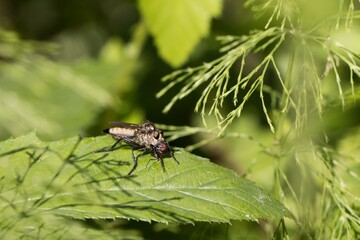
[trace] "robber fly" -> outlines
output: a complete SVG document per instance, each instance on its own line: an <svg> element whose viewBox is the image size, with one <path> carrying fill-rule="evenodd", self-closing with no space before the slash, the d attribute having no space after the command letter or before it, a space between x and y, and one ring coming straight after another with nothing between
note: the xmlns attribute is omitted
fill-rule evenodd
<svg viewBox="0 0 360 240"><path fill-rule="evenodd" d="M128 144L132 147L132 156L134 163L132 168L127 175L129 175L136 169L137 165L138 157L149 153L159 161L161 165L163 172L167 172L166 171L163 160L163 155L168 151L175 162L179 164L178 160L174 157L174 151L170 148L169 144L165 140L163 136L163 132L159 129L151 122L146 120L141 124L133 124L121 122L112 122L113 127L103 130L103 132L108 134L117 139L115 143L108 149L105 151L113 151L116 145L122 141ZM133 150L143 150L143 152L136 157Z"/></svg>

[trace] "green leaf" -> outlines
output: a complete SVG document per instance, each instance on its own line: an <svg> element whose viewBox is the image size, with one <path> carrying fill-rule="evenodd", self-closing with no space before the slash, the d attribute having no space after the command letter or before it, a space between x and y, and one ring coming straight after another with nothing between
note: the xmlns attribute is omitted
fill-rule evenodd
<svg viewBox="0 0 360 240"><path fill-rule="evenodd" d="M180 66L186 61L193 49L200 40L200 39L208 34L210 27L211 18L219 16L221 12L222 1L218 0L199 0L195 1L189 0L173 0L171 1L155 0L150 1L146 0L139 0L139 8L144 19L151 33L154 37L156 45L162 58L174 67Z"/></svg>
<svg viewBox="0 0 360 240"><path fill-rule="evenodd" d="M43 43L34 44L33 42L23 41L8 33L9 37L5 38L3 33L0 29L0 41L4 42L0 47L0 55L12 60L0 62L0 139L4 139L10 136L21 136L35 129L40 137L51 140L79 133L79 129L89 129L94 123L94 118L96 114L116 105L119 114L129 114L128 105L131 105L132 98L124 97L129 92L134 90L135 86L132 80L132 74L140 65L136 56L127 54L122 49L128 46L123 47L119 40L110 40L103 50L99 61L86 58L75 60L69 64L62 62L56 62L43 56L35 46L48 46ZM131 111L140 112L139 108L132 107ZM111 55L109 51L121 51L116 54ZM112 93L116 93L119 97L114 97ZM18 48L20 53L15 54ZM135 46L130 43L131 48ZM4 51L8 48L8 53ZM13 124L15 119L17 124Z"/></svg>
<svg viewBox="0 0 360 240"><path fill-rule="evenodd" d="M163 173L160 164L148 155L139 157L139 166L131 176L126 175L132 166L132 161L131 149L125 145L111 152L95 152L113 145L114 141L111 137L105 136L81 139L76 137L48 143L40 141L33 132L27 135L0 143L0 208L2 213L0 217L0 228L8 232L18 232L25 227L35 228L49 224L42 216L65 216L79 219L120 218L148 221L183 223L192 223L197 221L216 222L230 222L230 220L249 220L256 221L260 218L285 217L294 219L293 215L280 203L251 182L238 176L233 172L182 150L178 150L175 154L181 165L179 165L169 157L164 158L167 172Z"/></svg>
<svg viewBox="0 0 360 240"><path fill-rule="evenodd" d="M94 114L101 107L112 105L113 98L103 85L105 84L81 73L72 67L60 64L57 64L43 58L33 57L32 62L17 64L3 64L0 68L0 94L2 98L0 101L0 107L2 110L0 113L0 136L9 136L9 134L18 136L30 131L32 129L37 129L39 135L50 139L55 136L60 137L64 136L70 133L75 133L93 122ZM91 64L98 71L103 70L114 71L115 67L111 68L100 64ZM18 124L14 124L14 118Z"/></svg>

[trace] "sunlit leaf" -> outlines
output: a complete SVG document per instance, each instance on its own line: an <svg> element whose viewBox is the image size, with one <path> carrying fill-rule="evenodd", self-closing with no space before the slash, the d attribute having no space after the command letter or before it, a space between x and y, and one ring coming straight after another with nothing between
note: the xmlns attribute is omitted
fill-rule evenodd
<svg viewBox="0 0 360 240"><path fill-rule="evenodd" d="M221 7L222 1L218 0L200 0L196 1L188 0L174 0L170 1L158 0L154 0L150 1L146 0L139 0L139 7L142 15L151 33L154 37L155 43L162 58L174 67L179 66L185 62L194 48L201 38L207 35L209 31L211 19L218 16L221 12Z"/></svg>
<svg viewBox="0 0 360 240"><path fill-rule="evenodd" d="M21 219L25 216L38 218L44 213L81 219L90 218L94 219L103 218L120 218L169 223L190 223L198 221L215 222L230 222L230 220L249 220L256 221L263 218L283 217L294 218L292 214L279 202L271 197L253 183L236 175L231 171L211 163L207 160L180 150L175 153L180 165L170 158L164 158L167 172L163 173L160 164L147 155L139 157L139 166L131 176L126 176L132 164L131 149L124 146L111 152L95 152L110 146L114 140L107 136L82 139L76 137L48 143L40 141L33 133L28 135L0 143L0 158L1 164L0 173L1 189L0 208L2 212L0 221L5 228L9 222L13 222L12 216ZM12 228L23 227L13 223ZM33 224L47 224L34 221Z"/></svg>
<svg viewBox="0 0 360 240"><path fill-rule="evenodd" d="M115 106L119 109L126 109L122 106L130 103L131 99L122 97L123 92L128 91L133 88L132 83L132 73L138 65L139 61L127 59L123 61L123 49L119 40L111 40L105 45L99 60L85 58L71 63L56 61L46 57L52 54L50 46L54 46L44 43L37 43L21 40L11 33L0 31L0 54L2 58L0 66L0 140L12 136L21 136L35 129L38 135L46 139L57 139L67 136L76 134L94 124L94 117L104 109ZM116 99L111 93L115 92L119 95ZM48 49L45 56L41 53ZM134 106L134 111L138 110Z"/></svg>

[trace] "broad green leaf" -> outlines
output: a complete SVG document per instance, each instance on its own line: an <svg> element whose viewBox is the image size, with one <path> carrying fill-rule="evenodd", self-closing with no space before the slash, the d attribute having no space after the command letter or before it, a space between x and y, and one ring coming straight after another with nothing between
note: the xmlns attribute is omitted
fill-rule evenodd
<svg viewBox="0 0 360 240"><path fill-rule="evenodd" d="M117 109L124 109L132 99L123 97L124 92L134 88L132 78L132 74L139 64L138 60L124 57L120 41L110 40L99 61L87 59L79 60L70 64L56 62L42 56L32 42L23 41L10 34L7 38L0 30L0 40L6 42L1 44L0 54L12 60L0 63L0 139L12 136L20 136L35 129L39 136L48 139L60 138L79 133L79 129L84 129L94 124L94 113L98 113L102 109L117 105ZM110 50L119 51L119 56L109 55ZM117 92L117 99L112 96L113 92ZM18 48L26 53L16 53ZM4 49L10 49L8 54L4 53ZM48 45L41 43L43 48Z"/></svg>
<svg viewBox="0 0 360 240"><path fill-rule="evenodd" d="M0 239L12 240L25 239L65 239L97 239L106 240L123 239L130 240L128 239L138 240L145 239L141 237L139 232L132 230L124 230L120 228L116 228L116 229L104 226L104 229L97 229L99 226L93 228L86 226L84 221L77 221L73 219L55 215L55 214L45 212L40 214L34 214L27 216L12 216L6 219L2 215L0 226Z"/></svg>
<svg viewBox="0 0 360 240"><path fill-rule="evenodd" d="M79 132L80 129L90 125L93 120L94 112L100 108L111 105L113 99L109 92L103 85L107 84L100 81L102 78L93 78L78 71L72 66L52 62L44 58L38 56L34 56L31 62L6 64L2 64L0 68L0 94L2 97L0 104L1 111L0 116L1 125L12 135L21 135L33 129L37 129L40 135L47 138L60 137L72 133ZM93 71L107 70L112 72L114 77L116 68L99 64L88 64L88 67L93 67ZM16 118L17 124L13 125Z"/></svg>
<svg viewBox="0 0 360 240"><path fill-rule="evenodd" d="M41 141L32 133L21 137L0 143L0 208L2 213L0 217L0 228L17 231L25 227L21 222L26 222L26 226L36 228L41 225L46 226L48 222L39 222L44 214L52 216L65 216L79 219L120 218L169 223L192 223L197 221L214 222L229 222L233 220L249 220L256 221L261 218L286 217L294 219L293 215L279 202L271 197L253 183L236 175L231 171L211 163L207 160L181 150L177 150L175 154L181 165L176 164L173 159L166 157L165 162L167 172L163 173L159 163L147 155L139 157L139 166L131 176L126 175L132 166L131 149L124 145L111 152L95 152L112 145L114 141L111 137L105 136L83 139L76 137L48 143ZM24 221L24 217L36 219L31 221Z"/></svg>
<svg viewBox="0 0 360 240"><path fill-rule="evenodd" d="M155 43L162 58L174 67L178 67L186 61L193 49L200 40L200 39L208 34L210 27L211 18L220 16L222 0L199 0L195 1L191 0L174 0L170 1L162 0L154 0L150 1L146 0L139 0L139 8L149 30L155 39Z"/></svg>

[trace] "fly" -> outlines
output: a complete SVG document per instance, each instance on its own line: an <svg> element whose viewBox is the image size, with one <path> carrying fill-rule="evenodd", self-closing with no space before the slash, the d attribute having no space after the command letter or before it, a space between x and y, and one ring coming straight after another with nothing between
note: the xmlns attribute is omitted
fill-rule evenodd
<svg viewBox="0 0 360 240"><path fill-rule="evenodd" d="M108 134L115 138L116 142L108 149L104 151L113 151L116 145L122 141L128 144L132 147L132 156L134 164L128 175L132 174L137 167L138 157L149 153L159 161L161 165L163 172L167 172L164 165L163 158L164 154L168 151L175 162L179 164L178 160L174 157L174 151L170 148L169 144L165 140L163 136L163 132L159 129L151 122L146 120L141 124L133 124L121 122L112 122L113 127L103 130L103 132ZM135 157L134 150L142 150L144 151Z"/></svg>

